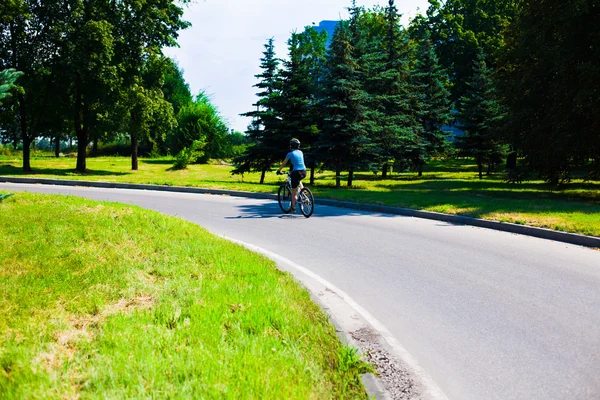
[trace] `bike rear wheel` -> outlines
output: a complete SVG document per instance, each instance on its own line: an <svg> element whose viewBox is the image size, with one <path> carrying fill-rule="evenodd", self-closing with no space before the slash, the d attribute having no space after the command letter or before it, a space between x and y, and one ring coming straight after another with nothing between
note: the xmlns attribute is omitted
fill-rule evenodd
<svg viewBox="0 0 600 400"><path fill-rule="evenodd" d="M314 199L311 191L307 188L303 188L300 192L297 206L298 205L302 214L307 218L308 218L313 214L314 210Z"/></svg>
<svg viewBox="0 0 600 400"><path fill-rule="evenodd" d="M287 214L291 212L291 202L292 196L291 191L288 185L283 184L279 187L278 194L278 203L282 211Z"/></svg>

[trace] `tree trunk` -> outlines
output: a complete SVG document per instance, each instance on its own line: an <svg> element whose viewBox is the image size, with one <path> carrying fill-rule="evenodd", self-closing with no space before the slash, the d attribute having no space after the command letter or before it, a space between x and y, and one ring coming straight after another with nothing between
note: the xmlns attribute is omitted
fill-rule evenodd
<svg viewBox="0 0 600 400"><path fill-rule="evenodd" d="M263 184L264 182L266 170L266 168L263 168L261 173L260 184Z"/></svg>
<svg viewBox="0 0 600 400"><path fill-rule="evenodd" d="M55 144L54 142L55 148L55 157L57 157L57 159L60 155L60 138L58 135L55 139Z"/></svg>
<svg viewBox="0 0 600 400"><path fill-rule="evenodd" d="M132 170L136 171L137 169L138 171L138 144L137 133L134 128L131 133L131 141L132 163Z"/></svg>
<svg viewBox="0 0 600 400"><path fill-rule="evenodd" d="M83 126L82 116L83 112L82 95L78 86L76 91L75 108L75 115L74 119L75 125L75 130L77 138L77 159L76 170L81 173L85 173L87 168L86 167L86 154L88 141L88 137L87 126Z"/></svg>
<svg viewBox="0 0 600 400"><path fill-rule="evenodd" d="M31 172L30 157L30 146L32 141L29 136L27 131L26 108L24 96L21 94L18 95L19 108L20 124L21 134L21 138L23 145L23 172Z"/></svg>
<svg viewBox="0 0 600 400"><path fill-rule="evenodd" d="M489 176L492 168L492 164L490 163L488 163L487 168L486 176Z"/></svg>
<svg viewBox="0 0 600 400"><path fill-rule="evenodd" d="M69 138L69 148L71 149L73 146L73 142L72 144L73 138L71 135Z"/></svg>
<svg viewBox="0 0 600 400"><path fill-rule="evenodd" d="M509 169L515 169L517 165L517 153L516 151L512 151L508 154L506 162L506 168Z"/></svg>
<svg viewBox="0 0 600 400"><path fill-rule="evenodd" d="M482 179L483 178L482 171L482 162L483 161L479 160L477 162L479 174L479 179Z"/></svg>
<svg viewBox="0 0 600 400"><path fill-rule="evenodd" d="M382 177L383 179L387 178L388 170L388 165L389 164L385 163L382 168Z"/></svg>
<svg viewBox="0 0 600 400"><path fill-rule="evenodd" d="M353 172L354 172L352 168L349 171L348 179L347 181L347 185L348 187L352 187L353 181Z"/></svg>
<svg viewBox="0 0 600 400"><path fill-rule="evenodd" d="M87 127L80 127L77 133L77 163L76 170L81 173L85 173L87 169L86 160L86 156L87 146L88 142Z"/></svg>
<svg viewBox="0 0 600 400"><path fill-rule="evenodd" d="M98 153L98 140L96 137L93 141L92 154L95 157L97 157Z"/></svg>
<svg viewBox="0 0 600 400"><path fill-rule="evenodd" d="M422 177L423 173L423 169L424 163L422 162L420 162L418 166L418 176L421 177Z"/></svg>
<svg viewBox="0 0 600 400"><path fill-rule="evenodd" d="M315 170L315 162L311 162L310 171L310 185L313 186L314 186Z"/></svg>
<svg viewBox="0 0 600 400"><path fill-rule="evenodd" d="M341 172L340 169L336 169L336 189L339 189L341 186L341 180L340 176Z"/></svg>
<svg viewBox="0 0 600 400"><path fill-rule="evenodd" d="M23 143L23 171L26 172L31 172L32 170L30 164L30 149L32 141L28 136L25 136L22 141Z"/></svg>

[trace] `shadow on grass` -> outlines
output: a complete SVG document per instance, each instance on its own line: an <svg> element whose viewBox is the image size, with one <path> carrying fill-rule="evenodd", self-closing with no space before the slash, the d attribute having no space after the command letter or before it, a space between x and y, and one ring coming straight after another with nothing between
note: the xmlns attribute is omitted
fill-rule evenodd
<svg viewBox="0 0 600 400"><path fill-rule="evenodd" d="M433 193L442 194L452 193L464 196L466 192L471 192L473 196L503 199L528 200L551 199L567 201L591 202L600 204L600 183L590 182L565 185L559 188L543 183L532 183L510 184L505 182L489 180L478 181L447 180L445 181L424 181L412 183L396 184L376 184L375 188L387 189L395 193L399 196L408 191L415 191L429 194Z"/></svg>
<svg viewBox="0 0 600 400"><path fill-rule="evenodd" d="M393 206L416 209L426 209L479 218L483 218L491 214L528 214L532 216L553 213L571 214L575 212L581 213L600 218L600 200L575 199L564 196L548 193L543 196L539 193L516 193L508 191L496 191L489 195L474 191L468 194L464 192L436 191L406 187L412 185L404 185L403 190L388 192L350 191L327 189L314 189L315 197L329 198L342 201L347 201L386 206Z"/></svg>
<svg viewBox="0 0 600 400"><path fill-rule="evenodd" d="M88 169L85 173L80 173L73 169L38 168L33 168L32 172L23 172L22 167L16 167L9 164L7 165L0 165L0 175L20 176L39 175L68 176L120 176L129 175L132 173L126 172L120 172Z"/></svg>
<svg viewBox="0 0 600 400"><path fill-rule="evenodd" d="M161 165L169 165L174 164L174 160L154 159L141 159L139 160L140 164L144 164Z"/></svg>

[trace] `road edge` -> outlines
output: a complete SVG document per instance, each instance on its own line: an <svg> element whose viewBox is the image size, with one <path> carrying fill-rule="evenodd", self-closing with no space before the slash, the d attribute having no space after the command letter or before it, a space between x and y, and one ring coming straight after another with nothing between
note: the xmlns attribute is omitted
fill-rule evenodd
<svg viewBox="0 0 600 400"><path fill-rule="evenodd" d="M310 293L312 301L316 304L325 312L342 342L363 351L359 342L353 337L353 333L362 329L367 328L376 332L376 337L389 353L402 362L403 366L409 371L417 386L417 398L421 400L449 400L442 390L412 356L375 317L357 303L347 294L328 281L306 268L278 254L258 246L223 235L218 235L219 237L242 246L247 249L261 254L274 261L280 270L291 273L297 281ZM389 400L393 398L379 377L371 373L361 375L361 379L369 397L384 400Z"/></svg>
<svg viewBox="0 0 600 400"><path fill-rule="evenodd" d="M600 237L590 236L523 225L481 219L457 215L405 208L355 203L351 202L317 198L314 204L372 212L406 216L441 221L456 224L473 226L529 236L593 248L600 248ZM41 178L20 178L0 176L0 182L7 183L34 184L44 184L68 186L74 186L163 191L220 195L225 195L239 197L276 200L277 195L269 193L251 192L217 189L212 189L192 187L106 182L49 179Z"/></svg>

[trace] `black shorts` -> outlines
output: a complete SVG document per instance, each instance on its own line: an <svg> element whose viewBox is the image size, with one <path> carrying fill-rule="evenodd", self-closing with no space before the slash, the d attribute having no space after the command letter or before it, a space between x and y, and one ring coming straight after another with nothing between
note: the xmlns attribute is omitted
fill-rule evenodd
<svg viewBox="0 0 600 400"><path fill-rule="evenodd" d="M295 170L291 172L291 182L292 188L297 188L301 180L305 178L307 174L306 170Z"/></svg>

